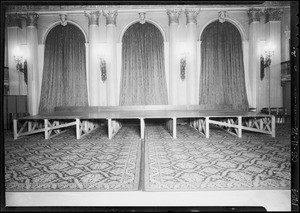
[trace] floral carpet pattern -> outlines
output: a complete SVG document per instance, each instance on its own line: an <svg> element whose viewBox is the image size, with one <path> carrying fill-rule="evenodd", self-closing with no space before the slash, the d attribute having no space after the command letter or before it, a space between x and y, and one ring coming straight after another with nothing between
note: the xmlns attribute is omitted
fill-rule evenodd
<svg viewBox="0 0 300 213"><path fill-rule="evenodd" d="M268 135L257 134L252 132L243 132L243 138L238 138L231 135L220 129L211 129L210 139L207 139L195 130L186 125L182 126L178 125L178 140L173 140L168 132L166 132L163 126L147 126L145 149L145 191L181 191L204 190L216 190L279 189L290 189L291 174L290 155L290 129L285 125L278 124L275 139Z"/></svg>
<svg viewBox="0 0 300 213"><path fill-rule="evenodd" d="M89 135L79 140L75 140L75 133L71 130L52 139L48 140L43 139L43 134L39 134L26 137L14 141L11 135L6 132L5 139L5 173L6 191L129 191L133 191L138 190L139 184L141 148L141 144L138 135L132 133L135 129L124 127L120 131L116 138L112 140L107 139L104 128L99 128L95 130Z"/></svg>

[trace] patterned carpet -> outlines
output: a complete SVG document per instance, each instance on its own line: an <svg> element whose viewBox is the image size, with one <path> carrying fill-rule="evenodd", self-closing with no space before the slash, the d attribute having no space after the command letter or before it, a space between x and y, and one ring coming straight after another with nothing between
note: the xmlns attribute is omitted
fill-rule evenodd
<svg viewBox="0 0 300 213"><path fill-rule="evenodd" d="M169 132L162 125L146 123L145 142L140 141L139 127L135 125L124 125L112 140L108 140L106 128L101 127L79 140L75 140L75 131L72 129L50 140L45 140L43 134L38 134L14 140L11 131L5 131L5 173L6 191L135 191L142 187L145 191L181 191L204 190L217 190L290 189L290 126L283 124L278 124L276 128L276 138L266 135L243 131L243 138L233 136L218 128L211 128L209 140L187 125L178 125L177 139L173 140Z"/></svg>
<svg viewBox="0 0 300 213"><path fill-rule="evenodd" d="M98 128L82 139L76 140L74 131L70 130L52 139L48 140L43 139L43 134L38 134L22 138L15 141L12 138L11 132L6 132L5 139L5 173L6 191L129 191L139 190L141 146L139 137L135 132L139 129L133 128L123 127L113 140L108 140L104 128Z"/></svg>
<svg viewBox="0 0 300 213"><path fill-rule="evenodd" d="M244 132L242 138L238 138L216 128L211 130L210 138L206 139L195 130L187 126L178 125L178 140L172 140L171 135L165 130L163 126L147 126L145 149L145 191L180 191L203 190L215 190L276 189L290 189L290 128L286 125L278 124L276 138L266 135Z"/></svg>

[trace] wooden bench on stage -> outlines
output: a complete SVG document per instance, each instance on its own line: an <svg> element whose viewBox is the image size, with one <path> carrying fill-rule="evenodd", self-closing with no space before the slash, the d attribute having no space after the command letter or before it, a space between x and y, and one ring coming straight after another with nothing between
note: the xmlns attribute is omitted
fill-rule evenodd
<svg viewBox="0 0 300 213"><path fill-rule="evenodd" d="M29 116L14 120L14 138L16 139L21 136L33 134L40 132L44 132L46 140L63 132L66 127L76 126L76 138L78 139L94 130L98 125L98 120L104 120L107 122L108 134L108 138L112 139L115 134L119 131L122 126L122 120L127 119L138 119L140 124L140 136L144 140L145 132L145 120L150 119L165 119L167 129L175 140L176 136L177 119L189 119L189 125L204 135L209 139L209 128L210 124L214 124L239 137L242 137L242 130L244 130L268 134L275 138L275 117L271 115L249 112L233 111L230 106L224 107L225 106L191 105L136 105L132 106L101 106L79 107L56 107L54 113L46 115ZM21 128L18 130L19 125Z"/></svg>

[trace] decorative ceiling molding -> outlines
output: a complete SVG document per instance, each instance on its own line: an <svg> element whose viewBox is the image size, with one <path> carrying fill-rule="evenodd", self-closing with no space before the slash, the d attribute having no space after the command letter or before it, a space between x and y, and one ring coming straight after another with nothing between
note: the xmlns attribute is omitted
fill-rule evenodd
<svg viewBox="0 0 300 213"><path fill-rule="evenodd" d="M213 11L218 10L218 11L222 10L231 11L242 10L246 11L252 8L264 8L268 7L273 8L289 8L290 6L289 1L273 1L249 2L244 3L240 2L240 4L227 2L226 4L222 5L214 5L212 0L211 4L201 4L201 2L198 4L184 5L9 5L8 3L6 13L24 13L35 12L39 14L51 14L60 13L75 14L79 13L83 14L87 11L104 10L118 10L118 13L135 13L139 10L146 10L148 14L148 12L162 12L168 10L165 8L172 9L176 9L179 7L183 10L190 8Z"/></svg>

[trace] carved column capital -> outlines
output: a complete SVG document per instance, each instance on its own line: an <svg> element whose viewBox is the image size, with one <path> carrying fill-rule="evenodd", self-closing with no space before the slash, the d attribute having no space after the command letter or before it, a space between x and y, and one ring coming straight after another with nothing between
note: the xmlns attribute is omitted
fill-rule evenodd
<svg viewBox="0 0 300 213"><path fill-rule="evenodd" d="M22 25L21 18L19 14L15 13L13 14L8 14L5 16L6 20L6 26L9 27L20 27L21 29Z"/></svg>
<svg viewBox="0 0 300 213"><path fill-rule="evenodd" d="M106 25L111 25L109 24L116 25L116 18L118 14L117 10L111 10L107 11L103 11L103 15L106 17Z"/></svg>
<svg viewBox="0 0 300 213"><path fill-rule="evenodd" d="M281 9L272 8L268 8L264 10L265 14L265 23L269 22L270 21L281 21L282 13L283 15L283 10Z"/></svg>
<svg viewBox="0 0 300 213"><path fill-rule="evenodd" d="M198 15L200 11L195 9L187 9L185 10L186 18L186 24L193 23L197 24L197 15Z"/></svg>
<svg viewBox="0 0 300 213"><path fill-rule="evenodd" d="M248 10L249 24L251 24L253 22L259 22L260 20L260 16L262 15L262 11L259 9L252 8Z"/></svg>
<svg viewBox="0 0 300 213"><path fill-rule="evenodd" d="M91 11L89 12L85 12L85 16L88 17L89 21L89 26L92 25L99 25L99 18L100 12L98 11Z"/></svg>
<svg viewBox="0 0 300 213"><path fill-rule="evenodd" d="M169 25L171 25L173 23L179 24L179 17L181 14L182 10L180 9L175 9L169 10L168 8L167 13L167 14L169 18Z"/></svg>
<svg viewBox="0 0 300 213"><path fill-rule="evenodd" d="M29 13L26 15L24 15L24 17L26 20L26 24L27 28L29 26L37 27L37 23L38 21L39 15L35 13Z"/></svg>

